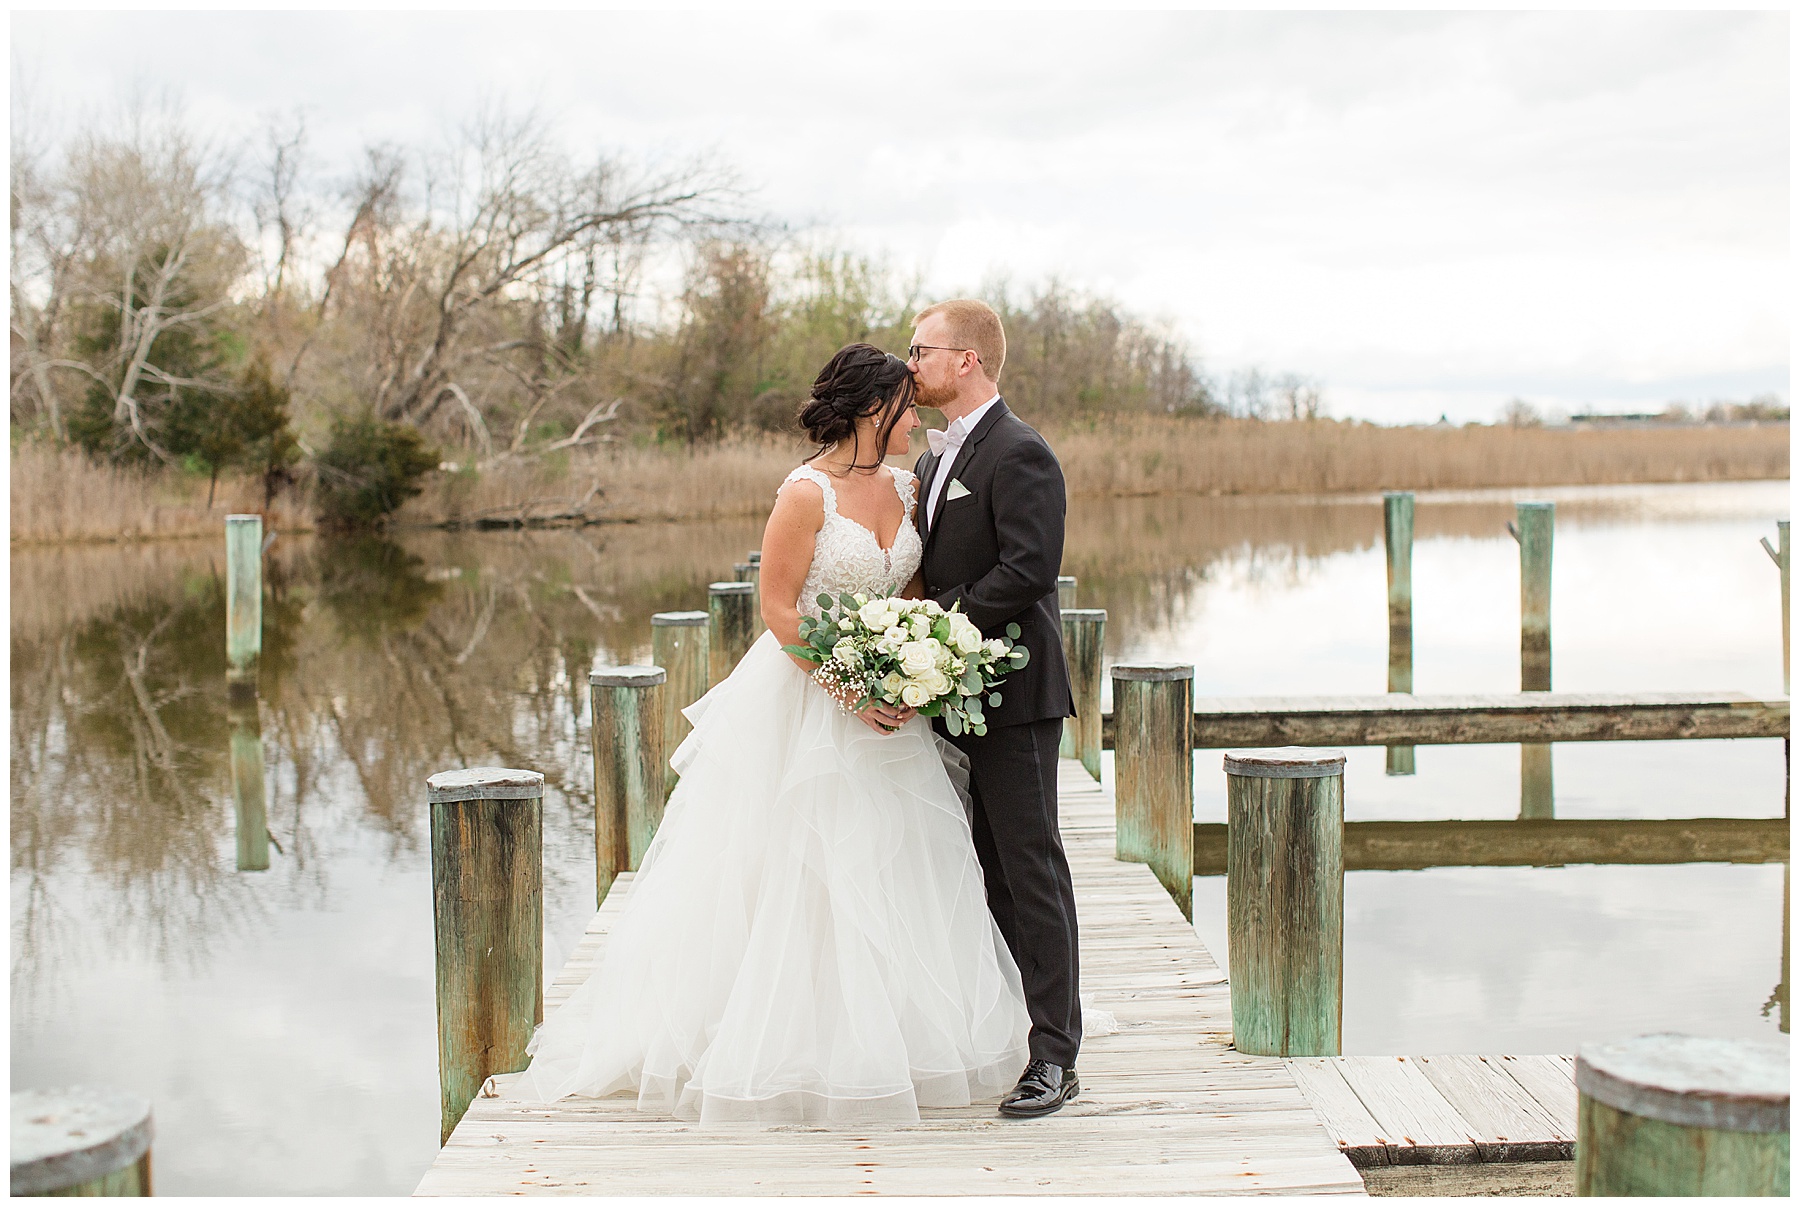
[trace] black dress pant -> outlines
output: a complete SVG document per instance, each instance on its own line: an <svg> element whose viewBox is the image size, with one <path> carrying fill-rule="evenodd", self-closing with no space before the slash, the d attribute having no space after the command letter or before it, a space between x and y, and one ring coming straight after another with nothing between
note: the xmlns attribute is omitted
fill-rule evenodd
<svg viewBox="0 0 1800 1207"><path fill-rule="evenodd" d="M1031 1024L1030 1056L1068 1068L1075 1064L1082 1034L1078 992L1078 930L1071 876L1058 829L1056 787L1062 719L1053 718L991 729L985 737L966 735L948 738L970 758L973 841L983 872L990 911L1020 970Z"/></svg>

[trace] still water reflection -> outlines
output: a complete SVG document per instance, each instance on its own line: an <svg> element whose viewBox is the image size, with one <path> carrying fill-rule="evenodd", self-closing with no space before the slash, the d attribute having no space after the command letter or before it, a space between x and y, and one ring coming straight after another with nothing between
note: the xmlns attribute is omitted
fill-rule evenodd
<svg viewBox="0 0 1800 1207"><path fill-rule="evenodd" d="M147 1095L157 1105L159 1189L167 1193L406 1193L435 1153L437 1111L426 775L449 767L496 762L545 772L547 963L558 968L593 907L592 801L585 728L585 672L596 663L648 659L651 612L692 607L760 539L759 521L524 534L412 535L395 542L279 538L269 556L258 702L234 709L225 694L223 544L19 551L12 556L12 1085L103 1083ZM1570 1051L1581 1037L1667 1027L1744 1034L1774 1027L1764 1008L1781 977L1784 865L1464 869L1352 873L1347 884L1346 1043L1351 1052ZM1108 608L1107 657L1194 660L1198 692L1231 695L1369 693L1385 688L1385 587L1379 500L1079 500L1064 569L1080 578L1081 605ZM1755 540L1788 513L1786 483L1559 492L1553 617L1557 687L1568 690L1717 688L1780 694L1778 582ZM1517 689L1517 574L1507 495L1420 497L1414 572L1416 689L1424 693ZM1779 741L1561 745L1554 750L1558 817L1781 816L1784 778ZM1351 820L1513 817L1519 808L1517 747L1420 748L1416 777L1386 777L1380 749L1350 752L1346 805ZM1197 818L1223 821L1224 785L1216 755L1198 754ZM1197 928L1223 955L1223 882L1196 882Z"/></svg>

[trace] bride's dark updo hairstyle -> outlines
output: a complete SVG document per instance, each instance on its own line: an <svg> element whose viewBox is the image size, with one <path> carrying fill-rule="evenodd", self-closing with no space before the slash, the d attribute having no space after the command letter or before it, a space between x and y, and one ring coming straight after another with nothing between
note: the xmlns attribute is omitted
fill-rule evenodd
<svg viewBox="0 0 1800 1207"><path fill-rule="evenodd" d="M881 466L891 431L906 408L912 404L914 382L904 360L866 343L852 343L840 349L821 370L797 416L809 439L820 447L807 461L820 456L833 445L847 439L853 441L852 469L874 469ZM881 417L876 431L874 461L867 465L862 464L855 420L880 413Z"/></svg>

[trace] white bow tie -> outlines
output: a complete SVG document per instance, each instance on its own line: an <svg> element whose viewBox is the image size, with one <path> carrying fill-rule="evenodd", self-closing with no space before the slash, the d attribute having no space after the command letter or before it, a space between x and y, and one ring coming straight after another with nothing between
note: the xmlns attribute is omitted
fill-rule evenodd
<svg viewBox="0 0 1800 1207"><path fill-rule="evenodd" d="M966 432L959 421L950 425L948 431L941 431L934 429L927 429L926 434L929 450L934 455L943 458L947 450L953 452L961 447L966 438Z"/></svg>

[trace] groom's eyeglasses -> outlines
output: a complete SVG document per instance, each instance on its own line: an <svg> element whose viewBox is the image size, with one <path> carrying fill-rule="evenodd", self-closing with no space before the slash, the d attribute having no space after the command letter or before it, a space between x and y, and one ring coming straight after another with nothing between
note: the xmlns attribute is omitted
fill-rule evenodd
<svg viewBox="0 0 1800 1207"><path fill-rule="evenodd" d="M930 350L945 350L961 352L968 351L973 352L973 349L925 345L911 345L909 349L908 363L920 361L922 352ZM976 360L980 360L978 352Z"/></svg>

